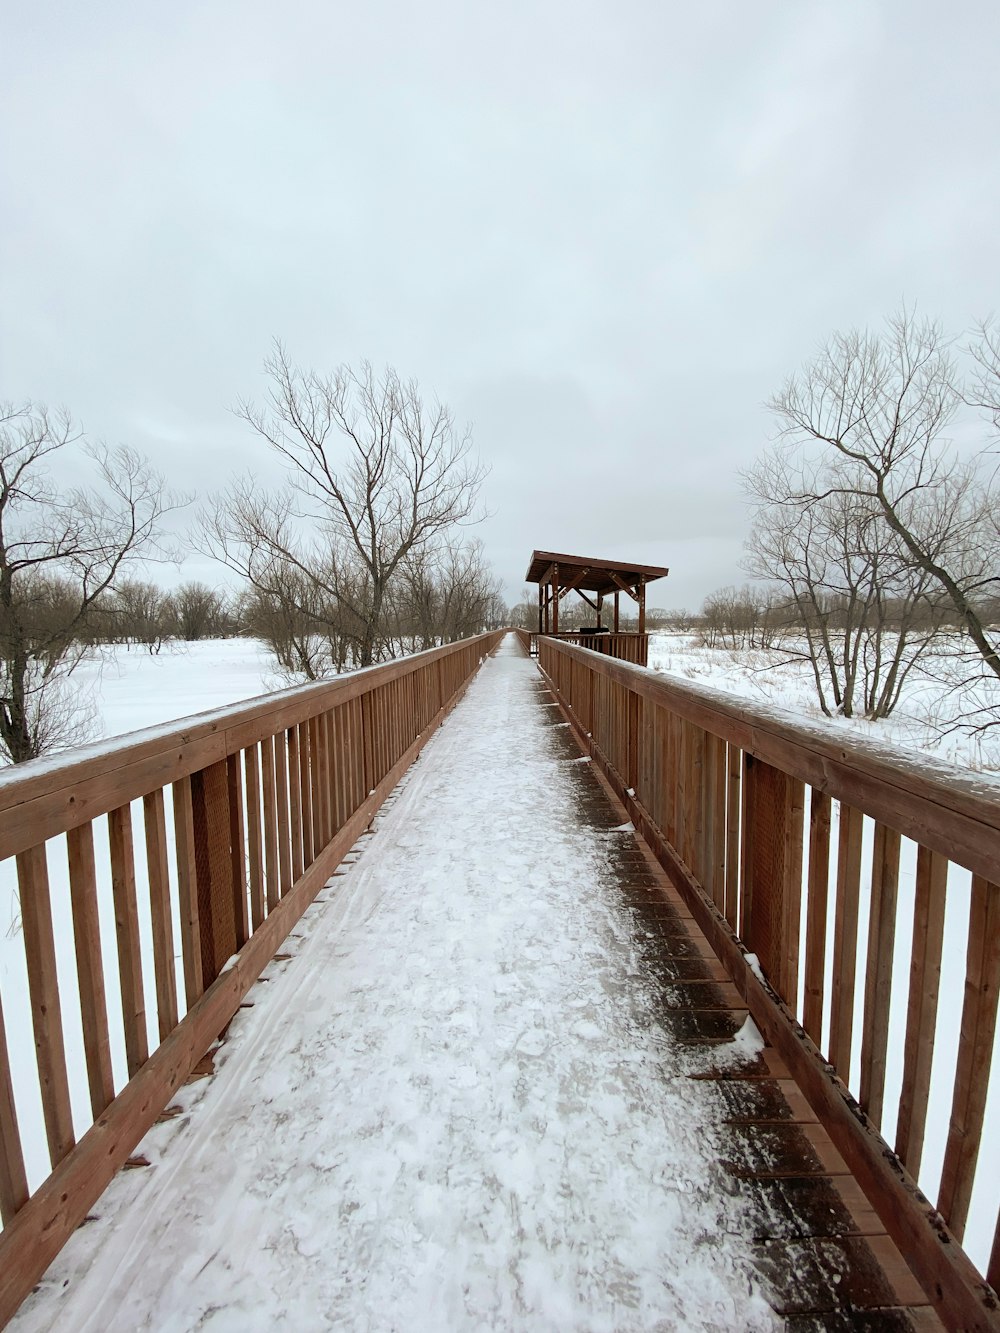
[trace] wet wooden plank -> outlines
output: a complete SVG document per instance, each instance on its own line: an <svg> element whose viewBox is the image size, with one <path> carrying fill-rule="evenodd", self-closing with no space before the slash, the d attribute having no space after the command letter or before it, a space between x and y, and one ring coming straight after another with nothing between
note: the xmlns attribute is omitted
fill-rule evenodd
<svg viewBox="0 0 1000 1333"><path fill-rule="evenodd" d="M780 1315L895 1309L926 1305L926 1297L893 1243L885 1236L832 1236L793 1240L773 1240L758 1242L754 1247L759 1267L770 1289L769 1300Z"/></svg>

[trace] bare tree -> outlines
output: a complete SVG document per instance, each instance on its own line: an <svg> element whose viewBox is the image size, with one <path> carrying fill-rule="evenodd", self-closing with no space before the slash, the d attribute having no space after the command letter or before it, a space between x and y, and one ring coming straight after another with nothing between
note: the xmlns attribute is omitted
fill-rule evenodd
<svg viewBox="0 0 1000 1333"><path fill-rule="evenodd" d="M28 403L0 407L0 752L14 762L23 762L73 739L64 683L81 658L83 632L93 612L121 572L136 558L156 551L160 519L179 501L164 492L162 480L141 457L127 448L86 447L97 479L94 487L61 488L51 473L57 455L83 440L66 414L50 414L45 408Z"/></svg>
<svg viewBox="0 0 1000 1333"><path fill-rule="evenodd" d="M744 564L748 571L776 589L784 607L772 606L772 630L780 629L780 646L786 658L808 660L822 711L852 717L859 711L871 719L888 716L898 703L905 681L946 621L940 610L941 593L932 577L909 560L907 550L883 520L878 504L850 474L854 470L840 458L818 467L777 450L767 453L744 477L755 508Z"/></svg>
<svg viewBox="0 0 1000 1333"><path fill-rule="evenodd" d="M763 590L744 585L740 590L728 585L705 598L701 614L702 636L707 646L738 650L760 649L772 646L776 627L775 610L772 596ZM691 617L684 613L679 613L690 624Z"/></svg>
<svg viewBox="0 0 1000 1333"><path fill-rule="evenodd" d="M814 468L819 483L810 493L791 495L780 502L800 511L804 506L843 489L870 502L881 524L892 534L899 555L940 587L987 671L1000 678L1000 646L983 612L1000 588L1000 545L996 520L998 497L993 459L984 452L963 464L957 461L944 436L964 395L950 345L937 322L916 319L905 309L888 321L884 335L856 331L835 336L825 349L787 382L769 405L779 420L782 441ZM991 384L997 383L999 344L987 324L974 348L980 372L981 400L988 405ZM846 465L840 470L826 466L832 458Z"/></svg>
<svg viewBox="0 0 1000 1333"><path fill-rule="evenodd" d="M171 616L168 594L152 582L138 579L121 579L116 582L106 606L106 617L112 627L109 637L120 643L142 645L152 654L158 653L170 633Z"/></svg>
<svg viewBox="0 0 1000 1333"><path fill-rule="evenodd" d="M365 361L358 371L344 365L328 376L294 367L280 343L264 364L271 384L264 407L242 401L238 412L286 465L289 482L277 495L262 496L251 479L236 483L205 517L208 550L269 597L279 595L283 573L294 570L356 643L353 664L367 667L387 648L384 626L390 587L404 561L444 537L455 526L472 519L484 471L472 458L470 434L458 430L447 406L425 404L414 381L404 381L390 368L379 377Z"/></svg>
<svg viewBox="0 0 1000 1333"><path fill-rule="evenodd" d="M232 621L225 594L198 581L187 581L174 590L168 597L169 610L177 636L186 642L223 637L232 632Z"/></svg>
<svg viewBox="0 0 1000 1333"><path fill-rule="evenodd" d="M422 549L402 564L394 601L401 644L428 649L441 643L454 642L480 632L502 626L506 618L506 609L501 598L501 584L486 560L483 544L478 541Z"/></svg>

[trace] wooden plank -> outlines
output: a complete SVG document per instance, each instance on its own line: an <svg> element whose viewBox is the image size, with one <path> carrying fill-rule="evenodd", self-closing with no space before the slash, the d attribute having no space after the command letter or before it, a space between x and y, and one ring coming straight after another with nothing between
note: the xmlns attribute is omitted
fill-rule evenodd
<svg viewBox="0 0 1000 1333"><path fill-rule="evenodd" d="M265 879L267 912L273 912L280 898L280 889L278 869L278 840L277 817L275 802L275 767L273 737L261 742L263 827L265 854Z"/></svg>
<svg viewBox="0 0 1000 1333"><path fill-rule="evenodd" d="M366 791L371 789L374 785L375 762L374 757L372 727L372 698L367 694L361 697L362 727L362 748L364 768L364 786ZM439 679L442 702L446 697L442 672L443 664L439 663Z"/></svg>
<svg viewBox="0 0 1000 1333"><path fill-rule="evenodd" d="M849 1084L854 1028L854 1009L862 847L863 816L860 810L842 803L840 809L839 845L837 869L837 895L834 934L833 979L831 1001L831 1026L829 1044L829 1060L845 1083Z"/></svg>
<svg viewBox="0 0 1000 1333"><path fill-rule="evenodd" d="M275 766L275 799L280 892L282 896L288 892L292 884L291 867L291 848L288 785L288 757L285 745L285 732L279 730L273 739Z"/></svg>
<svg viewBox="0 0 1000 1333"><path fill-rule="evenodd" d="M17 855L17 867L24 946L38 1074L49 1155L54 1167L73 1148L74 1138L62 1026L60 995L55 953L46 852L43 844Z"/></svg>
<svg viewBox="0 0 1000 1333"><path fill-rule="evenodd" d="M298 749L299 739L298 727L292 727L286 733L286 742L288 753L290 812L291 830L291 872L292 882L298 881L304 870L303 852L301 785L301 768Z"/></svg>
<svg viewBox="0 0 1000 1333"><path fill-rule="evenodd" d="M244 793L239 753L227 757L227 785L229 828L230 862L229 874L232 896L232 910L235 950L240 949L249 937L250 931L248 896L248 873L246 841L244 827Z"/></svg>
<svg viewBox="0 0 1000 1333"><path fill-rule="evenodd" d="M709 841L709 853L711 869L712 897L720 911L725 912L726 842L727 770L727 747L725 741L710 734L708 740L711 756L711 815Z"/></svg>
<svg viewBox="0 0 1000 1333"><path fill-rule="evenodd" d="M704 886L707 878L706 831L706 765L707 735L702 728L691 727L690 772L690 798L692 803L691 852L697 878Z"/></svg>
<svg viewBox="0 0 1000 1333"><path fill-rule="evenodd" d="M751 759L747 767L744 858L745 862L744 889L746 902L742 934L747 947L756 954L769 981L786 1002L795 1007L797 990L803 823L803 786L797 780L766 764Z"/></svg>
<svg viewBox="0 0 1000 1333"><path fill-rule="evenodd" d="M831 815L831 804L829 795L812 788L810 800L810 823L803 1026L818 1047L822 1042L829 876Z"/></svg>
<svg viewBox="0 0 1000 1333"><path fill-rule="evenodd" d="M919 847L917 861L914 918L902 1083L897 1122L895 1151L913 1177L918 1176L921 1163L935 1039L946 901L948 864L944 858L924 847Z"/></svg>
<svg viewBox="0 0 1000 1333"><path fill-rule="evenodd" d="M881 1126L886 1070L894 949L900 849L900 834L878 823L875 827L862 1037L859 1102L874 1124Z"/></svg>
<svg viewBox="0 0 1000 1333"><path fill-rule="evenodd" d="M1 994L0 996L0 1222L5 1226L28 1200L28 1191L16 1110L14 1100Z"/></svg>
<svg viewBox="0 0 1000 1333"><path fill-rule="evenodd" d="M203 985L207 987L219 973L227 961L236 951L236 929L234 915L233 861L231 841L231 815L229 797L229 763L223 761L193 775L191 783L203 979Z"/></svg>
<svg viewBox="0 0 1000 1333"><path fill-rule="evenodd" d="M784 871L782 932L785 943L782 977L782 996L793 1011L797 1011L799 972L805 802L805 784L791 775L786 780L782 825L782 851Z"/></svg>
<svg viewBox="0 0 1000 1333"><path fill-rule="evenodd" d="M349 815L350 799L347 768L346 708L337 708L332 717L332 805L336 827L342 827Z"/></svg>
<svg viewBox="0 0 1000 1333"><path fill-rule="evenodd" d="M162 1041L176 1025L178 1020L176 977L163 791L158 789L143 798L144 822L156 994L158 1031Z"/></svg>
<svg viewBox="0 0 1000 1333"><path fill-rule="evenodd" d="M957 1239L963 1239L980 1147L992 1059L1000 984L1000 888L976 875L972 882L964 1001L952 1108L937 1205Z"/></svg>
<svg viewBox="0 0 1000 1333"><path fill-rule="evenodd" d="M310 778L310 800L312 831L312 843L313 857L318 856L324 844L324 831L322 813L322 762L320 732L320 720L318 716L309 720L309 744L311 765Z"/></svg>
<svg viewBox="0 0 1000 1333"><path fill-rule="evenodd" d="M148 1057L148 1040L139 935L131 814L131 806L125 806L109 813L108 822L113 895L127 1069L130 1077L138 1070Z"/></svg>
<svg viewBox="0 0 1000 1333"><path fill-rule="evenodd" d="M258 745L254 744L244 751L244 763L250 896L250 923L251 933L260 927L264 919L264 877L261 802L261 778Z"/></svg>
<svg viewBox="0 0 1000 1333"><path fill-rule="evenodd" d="M740 817L742 806L741 790L743 765L743 756L738 746L728 744L726 842L725 919L734 930L737 926L739 909L739 892L741 876L740 855Z"/></svg>
<svg viewBox="0 0 1000 1333"><path fill-rule="evenodd" d="M100 928L92 825L84 824L66 834L74 939L84 1047L92 1112L96 1119L114 1097L115 1091L110 1046Z"/></svg>
<svg viewBox="0 0 1000 1333"><path fill-rule="evenodd" d="M186 1004L189 1009L204 991L201 957L201 944L193 816L193 803L190 777L185 777L172 786L175 846L178 880L179 915Z"/></svg>
<svg viewBox="0 0 1000 1333"><path fill-rule="evenodd" d="M298 725L298 748L300 779L299 784L302 827L302 871L308 868L314 858L313 807L312 796L313 781L312 768L313 763L310 745L310 729L307 723Z"/></svg>

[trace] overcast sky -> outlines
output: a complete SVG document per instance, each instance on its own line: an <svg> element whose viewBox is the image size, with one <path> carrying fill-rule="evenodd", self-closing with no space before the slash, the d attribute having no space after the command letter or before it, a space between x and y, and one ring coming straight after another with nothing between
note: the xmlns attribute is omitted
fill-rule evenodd
<svg viewBox="0 0 1000 1333"><path fill-rule="evenodd" d="M324 369L365 357L414 377L473 425L477 448L492 470L484 497L494 515L479 529L514 601L533 547L670 565L672 577L649 595L652 605L696 607L712 588L736 580L745 516L736 469L754 458L771 429L762 402L833 329L877 322L904 298L959 332L996 308L1000 222L1000 6L993 0L945 5L938 0L706 0L702 3L526 3L192 0L38 3L5 6L0 114L4 188L0 219L0 397L66 404L93 435L134 445L153 457L172 483L207 493L244 466L270 467L253 437L229 412L237 397L262 392L261 362L277 335L297 361ZM185 565L182 576L223 578L203 561Z"/></svg>

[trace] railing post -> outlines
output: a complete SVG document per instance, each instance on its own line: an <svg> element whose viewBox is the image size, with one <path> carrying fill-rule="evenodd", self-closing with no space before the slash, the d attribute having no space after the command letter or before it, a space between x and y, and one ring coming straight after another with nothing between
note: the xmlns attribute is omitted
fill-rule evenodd
<svg viewBox="0 0 1000 1333"><path fill-rule="evenodd" d="M797 995L803 830L804 784L799 780L747 754L745 769L745 813L743 859L743 940L750 951L756 954L770 983L785 1002L794 1009Z"/></svg>
<svg viewBox="0 0 1000 1333"><path fill-rule="evenodd" d="M234 914L235 886L233 880L234 858L232 853L228 771L226 760L221 760L191 775L191 786L195 860L203 985L206 989L218 977L225 962L236 952L237 936Z"/></svg>

